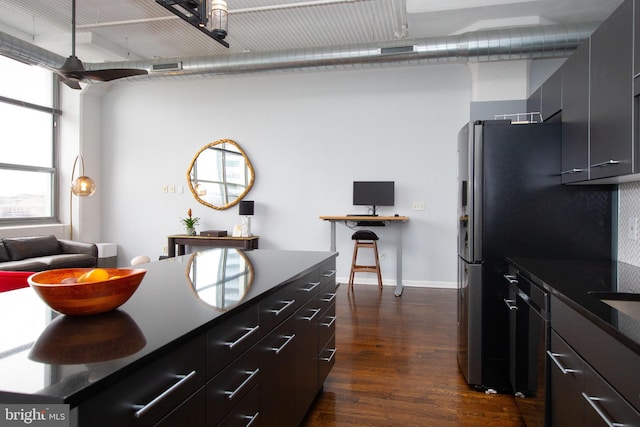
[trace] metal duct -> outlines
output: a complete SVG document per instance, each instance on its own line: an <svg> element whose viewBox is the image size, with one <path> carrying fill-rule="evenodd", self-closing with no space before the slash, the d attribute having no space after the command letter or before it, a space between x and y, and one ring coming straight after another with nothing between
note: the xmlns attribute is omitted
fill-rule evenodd
<svg viewBox="0 0 640 427"><path fill-rule="evenodd" d="M131 68L141 68L150 70L150 75L130 78L135 80L187 76L226 75L300 69L328 69L372 66L382 64L407 63L418 64L478 62L514 60L532 58L567 57L596 29L597 23L518 27L478 31L449 36L400 40L390 42L254 53L242 53L196 57L141 60L93 64L85 64L86 69ZM25 62L56 68L61 66L65 58L6 34L0 32L0 54Z"/></svg>

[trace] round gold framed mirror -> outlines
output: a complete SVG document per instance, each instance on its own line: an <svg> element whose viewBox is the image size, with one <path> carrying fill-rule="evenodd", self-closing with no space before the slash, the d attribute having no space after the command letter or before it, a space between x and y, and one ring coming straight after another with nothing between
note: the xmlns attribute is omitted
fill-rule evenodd
<svg viewBox="0 0 640 427"><path fill-rule="evenodd" d="M246 154L234 140L222 139L206 145L195 154L187 172L187 180L190 190L197 201L213 209L224 210L229 208L240 202L253 186L255 175L253 167Z"/></svg>

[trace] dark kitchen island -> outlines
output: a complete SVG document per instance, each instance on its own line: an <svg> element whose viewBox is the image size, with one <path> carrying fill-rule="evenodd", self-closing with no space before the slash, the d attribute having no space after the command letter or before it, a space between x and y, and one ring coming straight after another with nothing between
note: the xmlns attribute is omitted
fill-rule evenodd
<svg viewBox="0 0 640 427"><path fill-rule="evenodd" d="M3 326L0 353L0 403L22 405L49 403L69 404L71 426L236 425L240 422L267 425L277 416L279 425L298 425L335 362L335 252L317 252L262 250L246 252L230 248L219 248L142 265L148 271L136 293L119 309L106 314L83 317L61 316L49 309L30 287L0 294L0 317Z"/></svg>

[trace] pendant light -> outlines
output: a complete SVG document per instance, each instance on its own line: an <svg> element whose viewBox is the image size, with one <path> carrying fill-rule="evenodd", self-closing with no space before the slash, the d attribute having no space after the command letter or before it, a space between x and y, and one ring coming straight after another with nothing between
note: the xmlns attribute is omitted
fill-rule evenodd
<svg viewBox="0 0 640 427"><path fill-rule="evenodd" d="M69 237L71 241L73 238L73 195L80 197L88 197L93 195L96 190L96 185L93 179L84 175L84 161L82 155L77 155L74 162L72 172L71 184L70 191L71 189L70 200L70 219L69 226L70 228ZM74 180L76 168L79 160L80 162L80 176Z"/></svg>

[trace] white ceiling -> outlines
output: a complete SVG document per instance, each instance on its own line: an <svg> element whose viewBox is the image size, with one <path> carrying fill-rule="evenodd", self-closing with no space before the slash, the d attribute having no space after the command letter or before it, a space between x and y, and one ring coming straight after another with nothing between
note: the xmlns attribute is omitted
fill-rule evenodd
<svg viewBox="0 0 640 427"><path fill-rule="evenodd" d="M623 0L227 0L229 11L229 34L225 40L232 46L227 49L174 15L152 0L77 0L77 55L85 62L95 62L161 58L188 57L244 52L257 52L345 45L395 40L405 22L409 30L401 37L410 39L455 34L479 29L544 24L556 24L603 21ZM0 0L0 31L27 41L65 57L71 54L71 0Z"/></svg>

